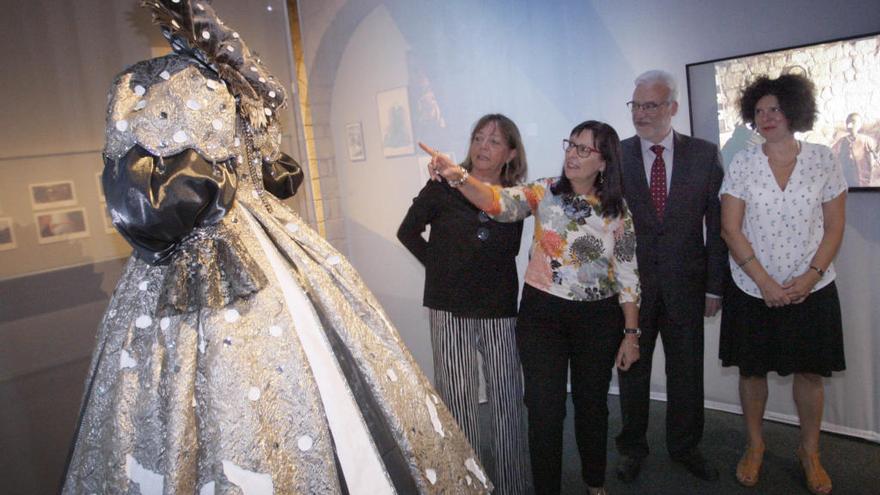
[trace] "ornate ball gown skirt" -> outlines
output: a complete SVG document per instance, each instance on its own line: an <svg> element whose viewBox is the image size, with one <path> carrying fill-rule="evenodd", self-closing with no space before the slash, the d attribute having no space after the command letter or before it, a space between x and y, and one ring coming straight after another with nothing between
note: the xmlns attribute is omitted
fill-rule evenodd
<svg viewBox="0 0 880 495"><path fill-rule="evenodd" d="M339 493L343 482L351 493L460 493L489 491L490 485L463 435L382 310L350 264L284 205L268 196L272 212L240 184L237 203L217 227L186 241L187 263L152 266L134 256L128 263L99 329L75 448L66 481L64 493L303 493ZM244 270L239 253L245 251L267 279L264 287L221 308L201 307L181 313L159 304L171 285L213 276L234 279Z"/></svg>

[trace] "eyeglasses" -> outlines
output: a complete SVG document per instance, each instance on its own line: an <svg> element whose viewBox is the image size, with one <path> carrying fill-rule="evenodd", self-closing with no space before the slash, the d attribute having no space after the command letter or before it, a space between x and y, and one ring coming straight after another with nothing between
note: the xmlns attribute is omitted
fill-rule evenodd
<svg viewBox="0 0 880 495"><path fill-rule="evenodd" d="M651 102L639 103L634 101L630 101L625 103L632 113L641 110L647 113L654 113L658 111L661 106L670 104L669 100L661 103Z"/></svg>
<svg viewBox="0 0 880 495"><path fill-rule="evenodd" d="M600 151L594 148L590 147L586 145L581 145L573 142L567 139L563 139L562 143L563 145L563 149L567 152L573 148L575 148L578 156L582 158L587 158L593 153L600 153Z"/></svg>

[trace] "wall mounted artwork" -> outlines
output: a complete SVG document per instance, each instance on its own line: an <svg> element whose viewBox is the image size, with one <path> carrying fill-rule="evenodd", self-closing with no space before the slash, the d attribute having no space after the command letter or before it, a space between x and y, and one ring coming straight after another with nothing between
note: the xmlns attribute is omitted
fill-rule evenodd
<svg viewBox="0 0 880 495"><path fill-rule="evenodd" d="M88 237L89 233L85 209L83 208L71 208L73 209L60 210L34 214L37 231L38 242L41 244L64 241L74 239Z"/></svg>
<svg viewBox="0 0 880 495"><path fill-rule="evenodd" d="M49 209L75 205L77 200L73 181L54 181L56 182L38 183L29 185L32 208L35 210Z"/></svg>
<svg viewBox="0 0 880 495"><path fill-rule="evenodd" d="M401 87L395 89L379 92L377 96L377 105L383 153L384 157L392 157L412 154L414 150L414 145L407 88Z"/></svg>
<svg viewBox="0 0 880 495"><path fill-rule="evenodd" d="M346 124L345 129L346 142L348 154L350 161L362 161L366 159L366 154L364 138L362 126L360 122L355 122Z"/></svg>

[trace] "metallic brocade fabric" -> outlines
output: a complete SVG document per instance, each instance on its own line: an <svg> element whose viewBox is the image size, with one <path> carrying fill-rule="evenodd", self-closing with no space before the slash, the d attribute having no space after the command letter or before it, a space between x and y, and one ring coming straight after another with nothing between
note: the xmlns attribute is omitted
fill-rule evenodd
<svg viewBox="0 0 880 495"><path fill-rule="evenodd" d="M485 493L493 490L466 439L405 346L386 314L347 260L282 203L262 189L261 167L248 165L272 154L278 127L271 127L247 138L234 131L244 128L240 117L231 123L223 115L219 131L207 117L169 111L170 130L183 129L189 139L161 147L169 132L133 115L166 101L173 101L180 90L203 95L198 104L217 107L227 100L203 88L206 75L199 70L201 84L189 76L195 68L174 68L174 61L159 59L130 72L115 91L121 93L108 116L108 157L122 158L135 144L155 153L157 162L172 149L197 151L204 160L232 158L238 179L233 208L217 224L195 230L177 245L167 264L151 265L135 255L128 263L99 329L74 449L62 492L66 494L341 494L343 477L333 448L342 432L330 430L323 398L298 327L270 259L281 260L306 297L349 382L346 392L357 404L372 435L373 446L383 457L390 479L407 478L407 483L394 483L397 493ZM153 88L160 97L137 110L137 80L156 77L177 89L167 93L158 82ZM128 129L116 122L128 120ZM360 492L349 484L350 493Z"/></svg>
<svg viewBox="0 0 880 495"><path fill-rule="evenodd" d="M186 56L172 54L167 56L136 63L117 78L112 89L107 118L105 156L114 159L121 158L136 142L155 156L170 156L187 149L194 149L208 161L221 162L233 157L235 142L236 105L224 82L209 70Z"/></svg>

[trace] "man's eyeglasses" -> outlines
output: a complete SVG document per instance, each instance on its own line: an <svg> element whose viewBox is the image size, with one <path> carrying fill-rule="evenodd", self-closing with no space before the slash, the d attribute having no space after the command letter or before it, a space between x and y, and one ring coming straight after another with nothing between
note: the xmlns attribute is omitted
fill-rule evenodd
<svg viewBox="0 0 880 495"><path fill-rule="evenodd" d="M647 113L653 113L657 112L660 107L664 105L668 105L671 103L669 101L658 103L654 102L650 102L640 103L634 101L630 101L626 103L631 112L635 112L641 110Z"/></svg>
<svg viewBox="0 0 880 495"><path fill-rule="evenodd" d="M562 143L564 151L568 151L572 149L572 148L576 149L577 155L582 158L587 158L593 153L600 153L600 151L587 145L583 145L575 143L567 139L563 139Z"/></svg>

